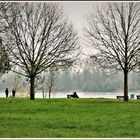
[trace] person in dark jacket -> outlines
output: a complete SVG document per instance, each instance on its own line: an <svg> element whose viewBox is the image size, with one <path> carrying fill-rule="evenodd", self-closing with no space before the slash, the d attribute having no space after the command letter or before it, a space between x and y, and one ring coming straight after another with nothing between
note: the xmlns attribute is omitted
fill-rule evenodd
<svg viewBox="0 0 140 140"><path fill-rule="evenodd" d="M15 96L16 91L13 89L12 90L12 97L16 97Z"/></svg>
<svg viewBox="0 0 140 140"><path fill-rule="evenodd" d="M76 92L74 90L73 94L73 98L79 98Z"/></svg>
<svg viewBox="0 0 140 140"><path fill-rule="evenodd" d="M5 91L6 97L7 99L9 92L7 87Z"/></svg>

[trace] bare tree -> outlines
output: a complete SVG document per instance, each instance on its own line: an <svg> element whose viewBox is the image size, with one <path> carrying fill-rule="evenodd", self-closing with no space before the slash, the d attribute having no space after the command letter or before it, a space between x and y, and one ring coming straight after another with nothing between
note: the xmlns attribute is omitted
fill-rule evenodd
<svg viewBox="0 0 140 140"><path fill-rule="evenodd" d="M58 71L57 67L53 66L49 68L49 70L47 80L47 84L49 96L50 99L51 97L51 93L55 84L56 78L56 72Z"/></svg>
<svg viewBox="0 0 140 140"><path fill-rule="evenodd" d="M45 83L46 77L45 73L44 75L45 72L43 74L43 75L39 75L36 81L36 88L37 90L41 90L42 94L42 97L45 98L46 98L47 94L45 93L46 87Z"/></svg>
<svg viewBox="0 0 140 140"><path fill-rule="evenodd" d="M10 4L11 3L5 2L0 2L0 33L4 31L6 27L6 26L3 21L3 15L5 15L8 11Z"/></svg>
<svg viewBox="0 0 140 140"><path fill-rule="evenodd" d="M128 101L128 73L131 71L135 70L135 71L139 68L140 60L140 15L140 4L138 3L124 3L120 2L122 3L109 3L105 4L100 7L97 8L97 12L93 12L89 17L88 19L89 27L87 28L86 29L88 37L89 42L93 47L95 49L94 53L91 57L92 60L102 68L105 69L113 71L123 71L124 75L124 101Z"/></svg>
<svg viewBox="0 0 140 140"><path fill-rule="evenodd" d="M4 81L6 85L11 89L15 89L16 91L22 87L23 87L23 84L25 80L24 80L22 76L18 74L11 71L3 75L2 80L3 78L3 83ZM14 71L15 70L18 72L22 71L18 69L19 68L14 67Z"/></svg>
<svg viewBox="0 0 140 140"><path fill-rule="evenodd" d="M8 53L5 46L4 46L2 42L2 38L0 36L0 76L3 76L1 75L7 72L11 69L9 58Z"/></svg>
<svg viewBox="0 0 140 140"><path fill-rule="evenodd" d="M74 30L72 24L69 24L64 16L62 8L56 3L16 3L10 7L12 22L7 18L3 17L5 20L8 27L6 31L3 36L5 37L5 43L11 51L11 57L10 59L12 63L20 67L26 73L20 73L30 79L30 100L35 98L35 77L53 65L56 64L61 67L64 66L68 66L72 64L76 59L78 54L77 39L77 34Z"/></svg>
<svg viewBox="0 0 140 140"><path fill-rule="evenodd" d="M11 67L10 66L8 52L6 46L4 45L2 37L0 35L0 75L1 77L3 73L4 75L4 73L9 71ZM3 26L3 22L2 15L3 12L6 13L8 9L9 3L1 2L0 3L0 34L5 30L5 26Z"/></svg>

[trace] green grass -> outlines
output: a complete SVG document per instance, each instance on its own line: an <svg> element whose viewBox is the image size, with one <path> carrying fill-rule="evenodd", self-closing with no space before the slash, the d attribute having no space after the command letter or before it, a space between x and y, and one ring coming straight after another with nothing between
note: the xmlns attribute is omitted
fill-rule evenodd
<svg viewBox="0 0 140 140"><path fill-rule="evenodd" d="M36 99L32 101L28 99L7 98L9 99L0 98L0 138L5 138L3 137L10 138L99 138L97 137L104 138L136 138L140 138L140 100L132 100L127 103L121 101L110 99Z"/></svg>

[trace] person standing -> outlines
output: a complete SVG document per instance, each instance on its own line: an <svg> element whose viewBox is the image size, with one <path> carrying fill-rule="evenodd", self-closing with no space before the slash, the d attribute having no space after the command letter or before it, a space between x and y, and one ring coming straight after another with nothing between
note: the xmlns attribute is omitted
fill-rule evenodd
<svg viewBox="0 0 140 140"><path fill-rule="evenodd" d="M16 92L13 88L12 90L12 96L15 97L15 94Z"/></svg>
<svg viewBox="0 0 140 140"><path fill-rule="evenodd" d="M7 99L9 92L7 87L5 91L6 97Z"/></svg>

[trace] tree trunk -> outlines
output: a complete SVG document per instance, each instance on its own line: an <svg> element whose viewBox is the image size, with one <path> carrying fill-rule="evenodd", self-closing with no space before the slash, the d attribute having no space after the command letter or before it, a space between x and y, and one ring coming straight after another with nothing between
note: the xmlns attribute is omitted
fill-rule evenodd
<svg viewBox="0 0 140 140"><path fill-rule="evenodd" d="M42 90L43 100L45 98L44 91L43 87L42 86Z"/></svg>
<svg viewBox="0 0 140 140"><path fill-rule="evenodd" d="M51 97L51 92L49 90L49 100Z"/></svg>
<svg viewBox="0 0 140 140"><path fill-rule="evenodd" d="M51 87L49 87L49 100L51 97Z"/></svg>
<svg viewBox="0 0 140 140"><path fill-rule="evenodd" d="M35 76L31 76L30 81L30 100L34 100L35 98L35 89L34 91L35 87Z"/></svg>
<svg viewBox="0 0 140 140"><path fill-rule="evenodd" d="M43 99L45 98L44 89L43 84L42 82L42 87L41 87Z"/></svg>
<svg viewBox="0 0 140 140"><path fill-rule="evenodd" d="M126 71L124 71L124 101L128 102L128 72Z"/></svg>

